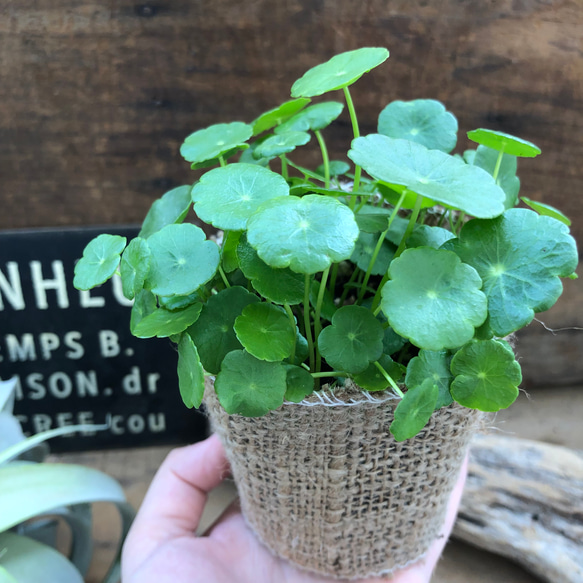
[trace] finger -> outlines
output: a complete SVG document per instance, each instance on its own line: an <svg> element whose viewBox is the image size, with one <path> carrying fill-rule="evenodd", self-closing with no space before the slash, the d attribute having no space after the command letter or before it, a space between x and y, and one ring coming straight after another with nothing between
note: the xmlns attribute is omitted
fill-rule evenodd
<svg viewBox="0 0 583 583"><path fill-rule="evenodd" d="M147 556L158 546L171 539L187 535L192 536L199 523L209 491L218 485L228 474L228 465L223 448L218 438L214 435L204 441L193 445L173 450L162 464L155 477L140 508L125 545L125 556L127 560L140 560L131 556L134 550L141 556Z"/></svg>

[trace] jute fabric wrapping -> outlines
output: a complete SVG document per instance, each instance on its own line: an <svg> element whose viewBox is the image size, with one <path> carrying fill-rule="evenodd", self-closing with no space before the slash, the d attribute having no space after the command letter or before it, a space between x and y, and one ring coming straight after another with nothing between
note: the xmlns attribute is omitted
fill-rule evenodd
<svg viewBox="0 0 583 583"><path fill-rule="evenodd" d="M441 535L449 496L456 482L470 440L480 422L480 414L454 405L436 411L421 435L403 442L396 442L388 430L397 401L392 399L371 403L355 385L334 393L336 406L325 406L312 397L310 405L287 404L263 417L251 418L225 414L211 385L207 385L205 404L214 430L222 438L238 490L243 514L249 526L271 552L306 570L332 577L350 579L386 574L422 558L434 539ZM355 406L351 401L363 401Z"/></svg>

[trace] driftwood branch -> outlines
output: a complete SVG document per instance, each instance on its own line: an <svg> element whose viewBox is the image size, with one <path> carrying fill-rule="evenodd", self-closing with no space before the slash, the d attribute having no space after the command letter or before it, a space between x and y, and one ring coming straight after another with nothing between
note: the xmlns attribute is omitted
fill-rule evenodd
<svg viewBox="0 0 583 583"><path fill-rule="evenodd" d="M558 446L510 437L494 436L479 436L473 444L470 459L469 474L453 536L464 541L515 561L543 580L552 583L581 583L583 579L583 453Z"/></svg>

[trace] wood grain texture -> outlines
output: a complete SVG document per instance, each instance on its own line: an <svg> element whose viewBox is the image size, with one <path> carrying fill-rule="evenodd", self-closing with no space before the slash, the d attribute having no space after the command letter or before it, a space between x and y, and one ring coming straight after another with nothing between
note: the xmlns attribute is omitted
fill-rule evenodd
<svg viewBox="0 0 583 583"><path fill-rule="evenodd" d="M378 113L391 99L434 98L442 100L460 119L460 150L470 145L464 132L481 126L516 134L541 146L543 156L519 162L523 195L562 208L573 220L576 239L583 240L583 163L583 12L580 0L308 0L269 1L137 0L6 0L0 4L0 174L2 178L0 228L140 223L153 200L175 185L192 182L194 176L177 152L185 135L213 123L236 120L249 121L288 98L290 85L308 68L341 51L364 46L387 46L392 56L386 64L367 75L355 86L354 97L364 133L375 130ZM583 366L572 358L583 351L583 333L544 340L553 345L554 370L569 371L560 382L583 382ZM350 125L345 112L337 125L325 132L333 158L342 155L350 141ZM573 326L583 312L583 292L580 285L557 317L550 315L556 327ZM541 366L525 369L526 385L556 383L556 374L550 380ZM520 336L533 342L538 333L529 329ZM534 351L533 363L543 362L543 351ZM297 161L304 163L313 155L306 151Z"/></svg>
<svg viewBox="0 0 583 583"><path fill-rule="evenodd" d="M548 583L580 583L583 579L583 555L580 550L583 537L583 453L560 446L502 436L481 436L475 439L471 449L469 473L453 536L479 547L514 560Z"/></svg>

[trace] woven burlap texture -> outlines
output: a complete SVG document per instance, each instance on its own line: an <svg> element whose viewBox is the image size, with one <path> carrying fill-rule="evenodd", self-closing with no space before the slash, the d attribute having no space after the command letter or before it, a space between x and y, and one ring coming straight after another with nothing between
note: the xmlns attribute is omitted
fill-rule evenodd
<svg viewBox="0 0 583 583"><path fill-rule="evenodd" d="M326 406L313 397L310 405L288 404L258 419L225 414L210 384L205 395L205 403L213 429L222 438L238 490L243 514L249 526L270 551L303 569L331 577L349 579L383 575L421 559L435 538L441 536L449 497L458 477L470 440L480 421L480 414L454 404L435 412L425 429L415 438L397 443L388 430L398 401L392 398L370 402L355 385L334 394L335 406ZM349 401L361 401L357 406Z"/></svg>

